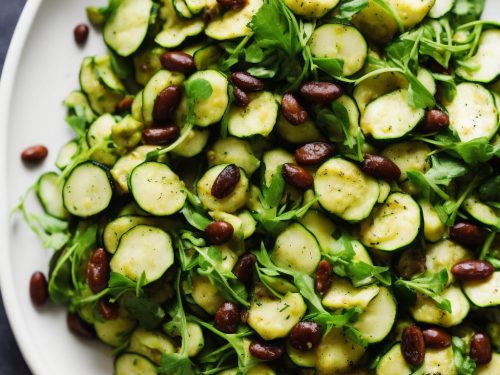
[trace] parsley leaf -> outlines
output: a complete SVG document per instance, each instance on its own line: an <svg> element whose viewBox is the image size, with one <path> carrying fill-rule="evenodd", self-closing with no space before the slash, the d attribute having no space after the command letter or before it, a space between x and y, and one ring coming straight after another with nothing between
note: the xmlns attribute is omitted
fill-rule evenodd
<svg viewBox="0 0 500 375"><path fill-rule="evenodd" d="M356 14L360 12L368 6L368 0L346 0L342 1L338 8L338 13L335 14L335 18L343 20L349 20Z"/></svg>

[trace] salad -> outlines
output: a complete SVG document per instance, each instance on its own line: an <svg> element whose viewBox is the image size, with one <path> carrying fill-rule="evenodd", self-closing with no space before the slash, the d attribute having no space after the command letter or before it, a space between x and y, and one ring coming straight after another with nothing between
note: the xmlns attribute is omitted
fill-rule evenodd
<svg viewBox="0 0 500 375"><path fill-rule="evenodd" d="M54 250L47 273L34 272L30 284L31 301L40 308L48 301L67 307L67 327L79 337L96 338L113 348L115 375L154 374L442 374L499 374L500 366L500 149L498 102L500 98L500 23L480 20L485 1L461 0L110 0L107 7L87 7L89 22L101 31L109 52L82 59L79 87L63 100L74 137L60 148L54 171L42 174L16 207L47 248ZM21 156L28 164L44 160L48 150L40 144L26 149ZM78 25L74 30L75 42L84 45L90 31L87 25ZM26 201L35 192L44 213L33 212Z"/></svg>

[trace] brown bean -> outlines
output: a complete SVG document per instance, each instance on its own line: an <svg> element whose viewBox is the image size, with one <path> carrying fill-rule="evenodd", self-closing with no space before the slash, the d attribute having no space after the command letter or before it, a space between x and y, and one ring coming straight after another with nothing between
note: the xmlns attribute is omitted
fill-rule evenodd
<svg viewBox="0 0 500 375"><path fill-rule="evenodd" d="M68 312L66 321L69 329L72 333L80 337L89 339L95 337L95 331L92 325L89 324L82 320L78 314L74 313Z"/></svg>
<svg viewBox="0 0 500 375"><path fill-rule="evenodd" d="M369 154L364 154L364 160L361 166L362 170L366 173L376 178L391 181L396 181L400 178L401 174L400 168L391 160L382 156Z"/></svg>
<svg viewBox="0 0 500 375"><path fill-rule="evenodd" d="M111 303L107 298L103 297L98 301L97 305L97 309L100 315L106 320L114 320L118 318L119 314L119 305L116 303Z"/></svg>
<svg viewBox="0 0 500 375"><path fill-rule="evenodd" d="M340 97L343 93L343 89L335 83L329 82L324 82L312 81L304 84L300 87L299 91L302 97L306 100L310 102L317 103L323 103L330 102Z"/></svg>
<svg viewBox="0 0 500 375"><path fill-rule="evenodd" d="M332 155L334 150L333 146L328 143L324 142L312 142L305 145L295 150L295 159L298 164L310 166L311 165L316 165L323 162L327 159Z"/></svg>
<svg viewBox="0 0 500 375"><path fill-rule="evenodd" d="M490 362L492 358L492 348L490 340L488 336L482 333L477 333L472 336L470 344L470 356L478 365L482 365L486 364Z"/></svg>
<svg viewBox="0 0 500 375"><path fill-rule="evenodd" d="M161 91L159 95L156 97L153 108L153 118L155 123L160 124L164 124L170 120L175 110L178 106L181 100L182 94L182 88L175 86L169 86Z"/></svg>
<svg viewBox="0 0 500 375"><path fill-rule="evenodd" d="M307 112L301 104L294 94L288 93L283 96L281 103L281 113L291 124L295 125L299 125L305 122L309 117Z"/></svg>
<svg viewBox="0 0 500 375"><path fill-rule="evenodd" d="M462 280L480 280L485 279L492 275L494 271L494 267L490 262L483 260L464 260L452 266L451 271L455 278Z"/></svg>
<svg viewBox="0 0 500 375"><path fill-rule="evenodd" d="M180 133L179 127L175 125L169 125L169 126L150 128L144 129L142 132L142 139L144 144L153 145L160 145L170 143L174 141L178 137Z"/></svg>
<svg viewBox="0 0 500 375"><path fill-rule="evenodd" d="M315 290L322 296L330 287L332 283L332 277L333 269L331 265L327 260L324 259L320 261L316 270L315 279Z"/></svg>
<svg viewBox="0 0 500 375"><path fill-rule="evenodd" d="M74 38L77 44L81 45L83 44L87 41L89 33L89 27L85 24L79 24L73 29Z"/></svg>
<svg viewBox="0 0 500 375"><path fill-rule="evenodd" d="M423 273L426 269L426 255L424 251L419 248L411 248L407 250L402 252L399 258L395 268L396 272L404 279L409 280L415 275Z"/></svg>
<svg viewBox="0 0 500 375"><path fill-rule="evenodd" d="M170 51L165 53L160 57L160 61L163 68L172 71L179 72L187 74L195 70L196 68L193 57L185 52L179 51Z"/></svg>
<svg viewBox="0 0 500 375"><path fill-rule="evenodd" d="M296 324L292 329L288 338L288 340L291 346L299 350L304 351L310 350L316 347L320 343L322 335L321 331L321 327L318 323L309 321L303 321Z"/></svg>
<svg viewBox="0 0 500 375"><path fill-rule="evenodd" d="M232 238L234 232L234 228L230 223L223 221L214 221L208 225L205 229L204 234L205 238L210 244L215 245L219 245L224 243L228 241Z"/></svg>
<svg viewBox="0 0 500 375"><path fill-rule="evenodd" d="M243 90L249 92L261 91L264 87L264 82L261 80L253 76L246 72L241 71L237 72L233 72L230 79L233 84Z"/></svg>
<svg viewBox="0 0 500 375"><path fill-rule="evenodd" d="M217 4L218 3L226 8L233 10L243 9L242 8L247 4L247 0L217 0Z"/></svg>
<svg viewBox="0 0 500 375"><path fill-rule="evenodd" d="M445 348L451 346L451 336L441 328L433 327L422 330L422 335L423 333L424 340L426 347L435 348Z"/></svg>
<svg viewBox="0 0 500 375"><path fill-rule="evenodd" d="M465 246L468 247L474 248L482 245L485 239L485 234L483 230L477 225L472 223L466 222L459 222L449 229L449 238L453 241Z"/></svg>
<svg viewBox="0 0 500 375"><path fill-rule="evenodd" d="M289 163L283 164L281 173L285 181L290 185L297 188L302 190L306 190L311 187L312 187L313 183L313 178L311 174L307 170L300 166Z"/></svg>
<svg viewBox="0 0 500 375"><path fill-rule="evenodd" d="M21 158L24 162L35 163L43 161L47 156L48 154L48 150L45 146L41 145L35 145L30 147L29 147L22 151L21 156Z"/></svg>
<svg viewBox="0 0 500 375"><path fill-rule="evenodd" d="M243 107L247 107L250 101L250 98L247 93L235 85L233 88L234 102L237 106Z"/></svg>
<svg viewBox="0 0 500 375"><path fill-rule="evenodd" d="M133 102L133 98L129 96L125 96L116 106L116 110L118 113L122 113L127 111L130 110L131 107Z"/></svg>
<svg viewBox="0 0 500 375"><path fill-rule="evenodd" d="M440 110L436 109L432 109L427 112L423 127L424 132L435 132L443 130L449 126L449 119L447 114Z"/></svg>
<svg viewBox="0 0 500 375"><path fill-rule="evenodd" d="M212 196L218 199L222 199L230 195L235 188L238 183L240 179L240 171L238 167L234 164L230 164L225 167L220 173L215 180L212 186L211 191Z"/></svg>
<svg viewBox="0 0 500 375"><path fill-rule="evenodd" d="M94 293L98 293L103 290L107 287L110 269L109 266L109 257L106 251L102 248L96 248L93 252L88 263L87 268L87 281L90 288Z"/></svg>
<svg viewBox="0 0 500 375"><path fill-rule="evenodd" d="M250 354L254 357L261 360L266 361L270 361L275 360L279 358L283 355L284 351L283 345L275 342L270 342L266 341L266 342L258 340L253 340L249 347Z"/></svg>
<svg viewBox="0 0 500 375"><path fill-rule="evenodd" d="M247 283L251 280L253 268L257 260L255 254L247 253L240 257L234 267L232 271L235 276L243 283Z"/></svg>
<svg viewBox="0 0 500 375"><path fill-rule="evenodd" d="M31 300L34 305L39 307L44 305L47 301L49 296L48 291L48 284L45 275L41 272L37 271L32 274L30 281L29 287Z"/></svg>
<svg viewBox="0 0 500 375"><path fill-rule="evenodd" d="M240 319L242 323L246 324L248 320L249 314L249 310L247 309L242 309L240 315Z"/></svg>
<svg viewBox="0 0 500 375"><path fill-rule="evenodd" d="M410 325L404 329L401 339L401 348L402 354L406 362L415 367L419 366L423 363L425 354L425 343L423 335L421 330L418 326L414 325Z"/></svg>
<svg viewBox="0 0 500 375"><path fill-rule="evenodd" d="M238 306L232 302L226 301L220 306L216 312L214 320L214 324L216 328L225 333L231 334L236 332L238 325L240 321L240 312Z"/></svg>

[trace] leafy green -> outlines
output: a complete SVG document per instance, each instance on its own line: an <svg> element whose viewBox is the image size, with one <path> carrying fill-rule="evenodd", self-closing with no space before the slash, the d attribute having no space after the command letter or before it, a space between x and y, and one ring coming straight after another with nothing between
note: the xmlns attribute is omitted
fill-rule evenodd
<svg viewBox="0 0 500 375"><path fill-rule="evenodd" d="M335 14L335 18L343 20L349 20L356 14L360 12L368 6L368 0L345 0L340 3L337 13Z"/></svg>
<svg viewBox="0 0 500 375"><path fill-rule="evenodd" d="M452 338L452 342L453 356L455 367L459 375L474 375L476 368L476 364L468 354L465 342L458 337L454 336Z"/></svg>
<svg viewBox="0 0 500 375"><path fill-rule="evenodd" d="M456 24L461 24L479 19L483 11L485 3L485 0L456 0L455 4L451 12L454 17L453 18Z"/></svg>
<svg viewBox="0 0 500 375"><path fill-rule="evenodd" d="M496 202L500 202L500 176L497 175L483 182L478 189L478 194L480 199L485 202L490 202L488 201Z"/></svg>
<svg viewBox="0 0 500 375"><path fill-rule="evenodd" d="M121 274L116 272L111 272L108 284L109 285L108 292L112 297L112 300L115 301L121 296L129 291L137 296L143 295L144 291L142 289L146 280L145 273L142 273L140 279L136 282Z"/></svg>
<svg viewBox="0 0 500 375"><path fill-rule="evenodd" d="M125 299L125 305L130 314L139 321L140 326L146 329L150 330L156 328L162 321L165 316L164 310L153 300L145 296L134 296L129 297Z"/></svg>
<svg viewBox="0 0 500 375"><path fill-rule="evenodd" d="M320 69L333 77L341 77L343 74L343 69L344 61L340 59L330 58L324 58L314 57L311 61Z"/></svg>

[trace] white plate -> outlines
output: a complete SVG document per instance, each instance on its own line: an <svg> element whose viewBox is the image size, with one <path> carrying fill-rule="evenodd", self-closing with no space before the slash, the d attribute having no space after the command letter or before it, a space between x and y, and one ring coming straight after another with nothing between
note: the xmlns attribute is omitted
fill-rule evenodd
<svg viewBox="0 0 500 375"><path fill-rule="evenodd" d="M64 121L65 113L62 101L71 90L78 88L78 74L81 61L84 56L102 52L104 48L101 37L92 31L85 47L81 49L76 46L73 39L72 30L77 23L86 22L84 7L88 4L94 5L105 4L106 0L28 0L12 41L4 68L0 90L0 148L4 153L0 160L0 206L2 210L0 217L0 227L5 229L1 232L0 277L3 297L9 319L22 352L34 374L45 375L112 375L112 362L109 350L95 341L80 340L68 332L65 322L65 313L63 309L50 306L39 310L34 309L29 299L28 284L32 271L39 270L46 272L50 253L42 248L39 241L17 215L12 219L7 218L8 212L17 204L19 197L36 179L41 172L52 169L57 151L61 145L71 137L71 133ZM42 166L31 170L22 165L19 157L21 150L30 145L39 143L47 145L50 151L49 156ZM489 0L484 18L500 18L500 2Z"/></svg>

